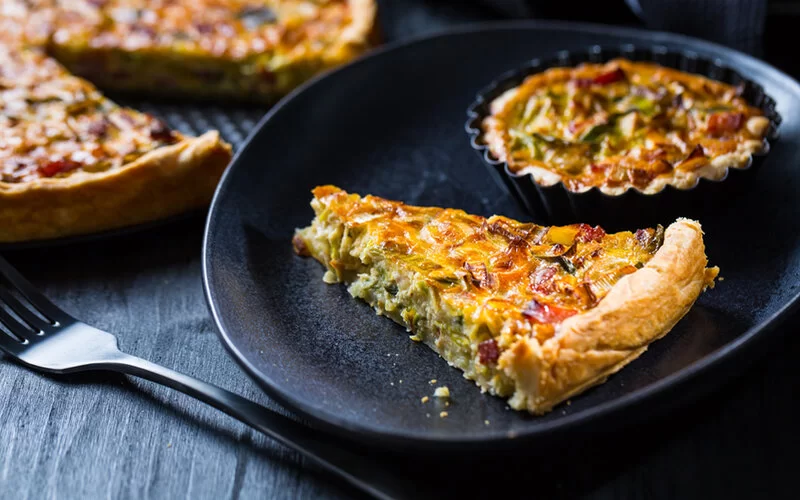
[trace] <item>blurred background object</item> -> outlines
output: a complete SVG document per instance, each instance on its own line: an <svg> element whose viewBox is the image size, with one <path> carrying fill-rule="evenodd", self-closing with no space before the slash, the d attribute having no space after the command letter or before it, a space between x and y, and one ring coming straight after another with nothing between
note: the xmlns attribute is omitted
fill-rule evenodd
<svg viewBox="0 0 800 500"><path fill-rule="evenodd" d="M795 60L794 49L796 42L793 35L800 20L800 0L606 0L577 2L544 0L379 0L383 25L388 27L387 40L396 40L432 32L463 23L509 19L561 20L607 24L673 32L704 39L730 47L764 59L794 74L800 67L800 61Z"/></svg>
<svg viewBox="0 0 800 500"><path fill-rule="evenodd" d="M680 33L710 40L752 54L760 54L763 48L764 27L767 10L767 0L625 0L633 12L651 29Z"/></svg>
<svg viewBox="0 0 800 500"><path fill-rule="evenodd" d="M598 2L554 2L534 0L482 0L509 15L540 18L580 20L619 24L630 24L633 19L649 29L679 33L705 39L753 54L761 53L768 0L606 0ZM799 5L797 1L788 3Z"/></svg>

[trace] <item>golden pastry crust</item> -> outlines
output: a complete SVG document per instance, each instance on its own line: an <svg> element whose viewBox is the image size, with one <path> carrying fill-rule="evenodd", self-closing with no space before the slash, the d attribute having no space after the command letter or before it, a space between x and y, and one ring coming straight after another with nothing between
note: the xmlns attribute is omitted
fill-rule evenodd
<svg viewBox="0 0 800 500"><path fill-rule="evenodd" d="M663 245L643 268L621 279L595 308L567 319L558 327L556 335L540 344L533 339L521 339L500 357L500 366L519 383L510 403L515 408L541 414L567 398L603 381L642 354L650 343L666 335L689 310L701 292L711 284L718 273L717 267L708 269L701 227L696 221L680 219L667 228Z"/></svg>
<svg viewBox="0 0 800 500"><path fill-rule="evenodd" d="M77 172L65 178L45 178L23 183L0 183L0 242L15 242L80 235L147 222L182 213L205 205L209 202L218 181L231 158L231 147L221 140L217 131L211 131L197 138L187 138L176 144L156 149L121 167L102 172Z"/></svg>
<svg viewBox="0 0 800 500"><path fill-rule="evenodd" d="M359 197L332 186L316 187L312 203L316 216L311 225L297 232L293 242L298 255L312 256L326 266L325 282L348 282L348 291L414 333L412 339L424 342L484 390L508 398L511 407L541 414L562 400L598 382L642 353L648 343L664 335L685 313L706 286L712 285L718 269L708 269L699 223L680 219L663 232L653 229L607 234L601 228L582 225L544 227L495 216L486 219L459 210L412 206L372 196Z"/></svg>
<svg viewBox="0 0 800 500"><path fill-rule="evenodd" d="M700 178L722 179L729 169L749 166L752 155L764 151L770 123L761 110L748 104L738 88L700 76L652 64L619 59L603 64L583 64L574 68L552 68L529 77L520 85L507 91L491 102L489 115L483 121L484 138L493 155L506 163L515 175L531 174L538 185L549 186L562 182L571 191L582 192L594 187L607 194L618 195L631 187L651 195L670 185L683 189L692 188Z"/></svg>

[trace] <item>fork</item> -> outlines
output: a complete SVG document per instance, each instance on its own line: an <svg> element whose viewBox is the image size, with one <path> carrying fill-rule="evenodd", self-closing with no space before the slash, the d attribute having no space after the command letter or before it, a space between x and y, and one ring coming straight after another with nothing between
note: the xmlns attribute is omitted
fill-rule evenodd
<svg viewBox="0 0 800 500"><path fill-rule="evenodd" d="M337 439L305 426L229 391L122 352L114 335L95 328L72 317L43 296L5 260L0 256L0 349L30 368L47 373L62 374L95 370L106 370L137 376L172 388L205 402L293 449L362 491L380 499L400 498L404 483L371 457L357 453L347 448Z"/></svg>

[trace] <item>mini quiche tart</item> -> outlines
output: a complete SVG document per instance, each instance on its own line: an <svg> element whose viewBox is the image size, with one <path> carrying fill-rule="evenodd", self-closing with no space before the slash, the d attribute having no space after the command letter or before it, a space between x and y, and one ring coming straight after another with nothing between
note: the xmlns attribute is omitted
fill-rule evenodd
<svg viewBox="0 0 800 500"><path fill-rule="evenodd" d="M749 104L740 94L741 89L697 75L660 66L653 63L615 59L605 63L585 63L573 68L555 67L527 77L522 84L505 92L491 102L489 114L482 123L486 143L493 156L506 163L513 174L531 174L539 185L547 187L561 182L569 191L579 193L595 188L609 195L619 195L632 187L646 194L655 194L668 185L681 189L693 188L700 178L723 179L729 169L749 166L752 155L765 150L770 121L760 109Z"/></svg>
<svg viewBox="0 0 800 500"><path fill-rule="evenodd" d="M375 19L375 0L7 0L19 4L17 15L26 26L26 37L46 41L48 52L74 73L84 77L104 89L184 94L194 97L217 97L272 102L322 70L347 62L366 51L374 42Z"/></svg>
<svg viewBox="0 0 800 500"><path fill-rule="evenodd" d="M602 381L644 352L648 344L666 334L679 321L706 287L712 286L719 269L708 268L700 224L681 218L668 227L608 234L603 229L582 224L560 227L545 227L497 216L485 218L452 209L412 206L375 197L349 194L333 186L316 187L311 205L317 215L309 227L297 231L292 244L298 254L315 258L327 268L324 281L349 283L349 292L414 333L412 339L423 341L485 391L508 399L511 407L542 415L560 402Z"/></svg>
<svg viewBox="0 0 800 500"><path fill-rule="evenodd" d="M231 148L221 141L217 132L210 132L198 138L185 137L154 117L119 106L104 97L89 83L68 73L60 64L39 51L0 44L0 242L14 242L70 236L126 226L170 216L205 204L209 201L219 177L231 158Z"/></svg>

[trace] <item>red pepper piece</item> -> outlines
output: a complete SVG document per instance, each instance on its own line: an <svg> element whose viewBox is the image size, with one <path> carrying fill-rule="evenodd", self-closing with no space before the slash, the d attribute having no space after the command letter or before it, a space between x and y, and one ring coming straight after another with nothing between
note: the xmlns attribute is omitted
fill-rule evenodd
<svg viewBox="0 0 800 500"><path fill-rule="evenodd" d="M70 160L63 160L49 161L42 165L38 169L39 173L42 177L49 178L61 173L72 171L81 167L80 163Z"/></svg>
<svg viewBox="0 0 800 500"><path fill-rule="evenodd" d="M625 79L625 75L624 71L620 68L616 68L616 69L599 75L592 80L593 83L600 85L605 85L617 82Z"/></svg>
<svg viewBox="0 0 800 500"><path fill-rule="evenodd" d="M522 313L525 317L538 323L555 323L560 322L577 313L577 311L561 307L551 304L542 304L533 298L526 306Z"/></svg>
<svg viewBox="0 0 800 500"><path fill-rule="evenodd" d="M480 363L486 365L486 364L495 363L499 358L500 352L497 343L495 339L488 339L478 344L478 354Z"/></svg>
<svg viewBox="0 0 800 500"><path fill-rule="evenodd" d="M740 112L720 112L710 115L708 123L708 131L713 135L717 136L736 131L741 127L744 121L744 114Z"/></svg>

